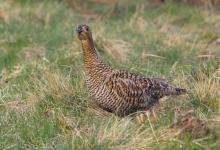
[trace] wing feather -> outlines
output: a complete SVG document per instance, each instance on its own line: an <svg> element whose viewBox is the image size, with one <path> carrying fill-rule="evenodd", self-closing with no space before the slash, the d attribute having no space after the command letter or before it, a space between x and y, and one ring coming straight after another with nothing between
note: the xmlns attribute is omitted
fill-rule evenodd
<svg viewBox="0 0 220 150"><path fill-rule="evenodd" d="M122 112L118 114L126 115L124 114L129 114L138 110L147 110L157 103L159 99L166 95L175 89L177 89L170 86L165 82L162 81L157 78L149 78L130 73L124 71L118 70L114 70L113 72L106 76L106 77L102 83L102 86L106 88L106 90L110 92L111 94L111 98L114 102L111 106L114 111L121 110Z"/></svg>
<svg viewBox="0 0 220 150"><path fill-rule="evenodd" d="M167 92L173 88L167 84L167 83L162 80L164 79L156 78L149 78L130 73L123 71L118 70L116 71L115 71L109 75L108 76L105 81L107 84L109 88L113 89L118 96L127 99L138 98L147 100L150 98L149 97L158 99L166 95L168 95Z"/></svg>
<svg viewBox="0 0 220 150"><path fill-rule="evenodd" d="M148 96L145 94L147 94L149 89L152 85L152 80L151 82L150 78L144 78L135 74L128 73L123 71L114 71L112 74L108 75L108 76L105 80L105 84L107 84L107 87L111 90L113 89L116 94L120 97L122 97L125 99L139 98L140 99L147 99Z"/></svg>

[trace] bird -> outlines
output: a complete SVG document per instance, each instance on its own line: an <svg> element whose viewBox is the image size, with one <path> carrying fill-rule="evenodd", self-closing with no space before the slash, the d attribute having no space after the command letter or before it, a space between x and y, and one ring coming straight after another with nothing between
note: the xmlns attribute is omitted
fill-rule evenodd
<svg viewBox="0 0 220 150"><path fill-rule="evenodd" d="M82 46L84 66L86 84L89 94L94 102L102 109L111 113L115 114L116 116L123 117L139 112L149 112L155 105L159 103L159 99L160 99L166 96L186 94L188 90L184 88L178 88L171 86L166 82L159 78L147 77L134 73L129 72L125 70L121 70L113 68L108 65L104 63L99 54L97 53L93 39L91 30L87 24L81 24L76 27L77 36L80 41ZM141 117L139 117L139 123L144 123L143 113L141 113Z"/></svg>

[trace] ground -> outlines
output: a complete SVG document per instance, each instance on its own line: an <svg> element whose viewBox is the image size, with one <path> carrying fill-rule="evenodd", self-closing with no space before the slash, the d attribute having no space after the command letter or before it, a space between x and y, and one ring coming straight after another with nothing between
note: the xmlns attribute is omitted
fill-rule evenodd
<svg viewBox="0 0 220 150"><path fill-rule="evenodd" d="M144 1L130 3L126 0L117 2L111 1L107 4L99 1L79 3L79 1L49 0L16 0L0 0L0 149L181 149L220 149L220 17L219 9L211 5L192 6L177 2L168 1L164 4L156 5L149 4ZM158 77L166 79L174 86L187 88L192 90L192 94L175 97L171 97L161 100L160 106L157 110L159 120L156 124L148 117L143 127L139 126L134 119L128 117L122 119L98 109L91 101L86 89L84 76L81 46L74 31L76 26L81 23L85 23L91 26L97 49L105 62L115 68L119 68L151 77ZM181 113L192 112L190 117L194 122L186 122L200 130L189 129L183 130L185 118L175 119L175 113L177 109ZM209 131L203 133L204 127L197 126L197 121L203 123ZM174 119L180 120L174 127L173 123Z"/></svg>

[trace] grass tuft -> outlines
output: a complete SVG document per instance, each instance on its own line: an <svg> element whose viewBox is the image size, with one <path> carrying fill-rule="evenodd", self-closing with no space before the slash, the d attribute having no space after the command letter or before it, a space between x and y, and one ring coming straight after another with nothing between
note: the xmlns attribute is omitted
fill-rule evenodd
<svg viewBox="0 0 220 150"><path fill-rule="evenodd" d="M204 73L200 73L196 80L192 83L194 89L193 94L194 100L200 103L207 108L211 110L219 110L220 108L220 97L219 93L220 89L220 85L219 68L218 70L209 76L205 75Z"/></svg>

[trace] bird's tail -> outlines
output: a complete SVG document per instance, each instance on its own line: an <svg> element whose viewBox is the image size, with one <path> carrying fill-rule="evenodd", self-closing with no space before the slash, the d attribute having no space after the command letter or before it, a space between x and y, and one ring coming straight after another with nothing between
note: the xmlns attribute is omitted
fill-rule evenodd
<svg viewBox="0 0 220 150"><path fill-rule="evenodd" d="M171 95L177 95L190 94L192 93L190 90L182 88L169 87L167 90L165 95L168 95L166 96Z"/></svg>

